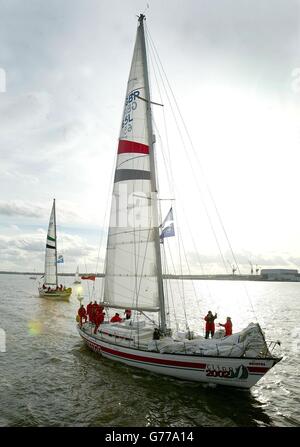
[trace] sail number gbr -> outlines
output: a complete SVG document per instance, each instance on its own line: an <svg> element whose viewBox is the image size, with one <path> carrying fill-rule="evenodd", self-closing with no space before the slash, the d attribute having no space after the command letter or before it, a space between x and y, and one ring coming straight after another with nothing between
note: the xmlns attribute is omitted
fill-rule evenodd
<svg viewBox="0 0 300 447"><path fill-rule="evenodd" d="M133 115L133 111L137 109L138 104L136 100L140 95L140 91L138 90L134 90L126 97L124 111L122 123L122 129L128 132L130 132L132 129Z"/></svg>

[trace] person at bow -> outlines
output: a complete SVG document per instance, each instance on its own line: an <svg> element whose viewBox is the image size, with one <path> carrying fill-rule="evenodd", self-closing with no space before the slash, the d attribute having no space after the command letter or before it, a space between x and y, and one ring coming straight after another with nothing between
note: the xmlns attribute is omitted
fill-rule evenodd
<svg viewBox="0 0 300 447"><path fill-rule="evenodd" d="M208 339L209 337L210 334L212 339L213 338L215 330L215 325L214 321L217 317L217 314L213 315L211 311L209 310L207 315L206 315L204 319L206 322L205 333L206 331L205 338Z"/></svg>

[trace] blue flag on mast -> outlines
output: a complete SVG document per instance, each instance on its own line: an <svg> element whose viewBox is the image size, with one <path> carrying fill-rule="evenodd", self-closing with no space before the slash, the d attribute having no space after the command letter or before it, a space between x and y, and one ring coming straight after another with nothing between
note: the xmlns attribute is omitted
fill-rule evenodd
<svg viewBox="0 0 300 447"><path fill-rule="evenodd" d="M161 225L162 231L160 237L161 241L163 241L163 239L167 237L171 237L175 236L174 223L173 212L172 207L171 207L166 217Z"/></svg>
<svg viewBox="0 0 300 447"><path fill-rule="evenodd" d="M57 263L64 263L64 260L63 255L59 255L57 261Z"/></svg>

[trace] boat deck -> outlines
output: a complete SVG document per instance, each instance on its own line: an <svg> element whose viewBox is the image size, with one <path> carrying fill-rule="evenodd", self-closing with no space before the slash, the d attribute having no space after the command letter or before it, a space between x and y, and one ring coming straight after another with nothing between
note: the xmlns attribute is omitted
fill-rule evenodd
<svg viewBox="0 0 300 447"><path fill-rule="evenodd" d="M142 349L147 349L148 344L152 340L153 336L153 326L146 326L140 322L141 324L129 322L128 320L122 323L109 323L109 322L101 324L98 330L97 334L94 334L94 325L89 322L83 324L82 329L85 333L94 337L101 340L129 347L136 347Z"/></svg>

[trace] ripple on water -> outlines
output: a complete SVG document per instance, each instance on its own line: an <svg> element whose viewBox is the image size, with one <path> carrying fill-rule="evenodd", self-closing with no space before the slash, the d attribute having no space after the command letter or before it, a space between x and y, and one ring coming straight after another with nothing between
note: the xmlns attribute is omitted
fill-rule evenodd
<svg viewBox="0 0 300 447"><path fill-rule="evenodd" d="M168 426L173 427L189 426L299 426L300 387L298 377L299 353L292 351L290 331L286 327L297 327L299 319L299 284L249 283L254 296L254 303L258 317L263 317L265 331L276 339L280 336L285 356L282 361L273 369L250 391L216 387L215 385L202 385L151 374L104 359L87 349L76 332L74 318L79 303L73 301L66 303L51 303L41 299L32 292L34 288L27 277L14 277L18 292L11 285L12 278L0 274L1 290L9 291L1 298L0 311L5 317L2 325L7 333L7 351L4 356L0 355L1 380L0 385L1 406L0 425L51 426ZM207 282L197 281L194 286L199 289L201 308L218 308L218 315L226 315L228 309L239 309L234 318L235 327L242 326L252 318L239 300L236 284L220 281L209 285L217 288L219 294L226 292L220 301L215 301L203 291L207 286ZM191 330L199 331L199 309L190 307ZM186 281L187 301L192 293L192 285ZM33 333L29 332L30 322L38 322L33 328ZM280 321L286 321L279 335Z"/></svg>

